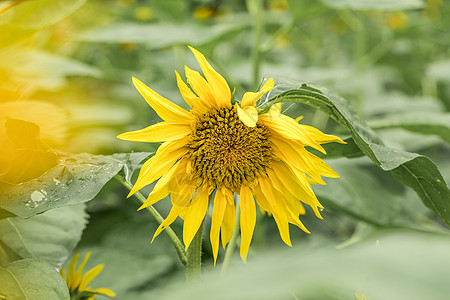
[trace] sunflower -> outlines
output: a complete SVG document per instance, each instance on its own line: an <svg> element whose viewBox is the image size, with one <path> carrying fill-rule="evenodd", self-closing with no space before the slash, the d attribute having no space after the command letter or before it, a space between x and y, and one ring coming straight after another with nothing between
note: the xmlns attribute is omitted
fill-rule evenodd
<svg viewBox="0 0 450 300"><path fill-rule="evenodd" d="M83 274L83 270L85 265L91 254L91 251L85 256L84 260L77 270L75 270L76 265L79 258L79 253L77 253L70 263L68 269L67 273L67 277L64 276L64 268L60 272L61 276L66 280L70 293L71 299L86 300L91 300L98 295L102 295L111 297L115 297L115 293L107 288L103 288L93 289L88 286L93 279L102 271L104 265L98 265L90 270Z"/></svg>
<svg viewBox="0 0 450 300"><path fill-rule="evenodd" d="M139 130L120 134L118 138L129 141L148 142L163 142L153 157L146 161L129 196L146 186L158 180L141 209L152 205L170 194L172 207L167 217L155 232L153 239L179 216L183 219L183 240L187 250L204 219L209 206L213 206L210 237L215 262L218 254L220 236L224 249L233 235L236 213L234 194L239 195L241 245L240 252L242 260L246 260L256 221L256 202L261 210L273 216L283 241L290 246L289 224L294 224L304 231L310 233L299 219L299 214L305 214L303 203L311 206L317 217L322 218L319 212L323 209L309 183L325 184L321 176L336 178L340 176L319 158L306 150L306 145L325 153L321 143L335 142L344 143L339 137L325 134L315 128L300 124L295 120L280 113L280 106L275 105L266 113L258 115L257 103L263 94L268 93L274 86L274 79L268 79L259 92L246 92L239 104L233 105L229 86L223 77L215 71L200 52L189 47L199 63L205 77L186 66L185 71L189 88L175 70L177 85L184 100L192 108L189 112L161 96L134 77L133 84L148 103L164 121Z"/></svg>

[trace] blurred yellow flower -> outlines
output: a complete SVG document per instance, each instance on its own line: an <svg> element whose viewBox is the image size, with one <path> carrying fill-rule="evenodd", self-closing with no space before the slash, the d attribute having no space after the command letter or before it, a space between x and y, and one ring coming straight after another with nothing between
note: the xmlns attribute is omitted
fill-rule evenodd
<svg viewBox="0 0 450 300"><path fill-rule="evenodd" d="M83 275L83 270L87 261L92 253L90 252L85 256L84 260L77 270L75 270L77 262L79 258L79 254L78 252L70 263L67 271L66 278L64 272L64 268L60 272L61 276L66 280L70 293L71 299L88 300L94 299L98 295L102 295L111 297L115 297L116 294L112 291L106 288L102 288L92 289L89 285L94 278L99 275L102 270L104 266L103 264L97 266L91 269L84 274Z"/></svg>
<svg viewBox="0 0 450 300"><path fill-rule="evenodd" d="M240 252L242 260L246 260L256 221L255 197L260 208L273 216L277 224L282 240L291 247L289 224L293 224L309 233L298 217L306 212L301 202L311 206L317 217L322 218L319 212L322 208L309 183L325 184L321 177L340 177L324 162L304 148L308 146L326 153L320 144L331 142L344 143L339 137L325 134L312 127L298 124L295 120L280 113L280 106L275 106L267 113L258 115L257 101L274 87L274 79L268 79L259 92L246 92L240 104L233 105L229 86L223 77L215 71L199 51L190 48L198 61L206 79L197 72L185 66L186 76L191 90L176 72L178 86L184 99L192 109L188 112L161 96L134 77L134 85L149 104L164 121L139 130L118 135L123 140L143 142L163 142L154 156L145 163L129 196L146 186L159 179L146 201L139 209L150 206L171 193L172 208L168 216L156 231L153 239L179 216L184 219L183 240L187 250L205 217L209 204L213 203L210 237L215 262L218 254L220 233L224 249L233 235L235 219L235 203L233 194L239 194L241 244Z"/></svg>
<svg viewBox="0 0 450 300"><path fill-rule="evenodd" d="M289 8L288 2L285 0L270 0L268 4L270 10L275 11L287 11Z"/></svg>
<svg viewBox="0 0 450 300"><path fill-rule="evenodd" d="M137 20L144 21L148 21L154 18L154 13L152 9L150 7L146 6L138 6L134 11L134 15Z"/></svg>
<svg viewBox="0 0 450 300"><path fill-rule="evenodd" d="M213 17L216 12L216 11L215 7L209 6L198 6L194 9L193 16L194 14L194 18L201 20L207 19Z"/></svg>
<svg viewBox="0 0 450 300"><path fill-rule="evenodd" d="M33 179L41 175L52 167L57 164L57 154L51 149L63 145L66 136L65 125L66 114L59 108L51 104L37 101L16 101L0 103L0 181L11 183L18 183Z"/></svg>
<svg viewBox="0 0 450 300"><path fill-rule="evenodd" d="M387 22L390 27L391 28L395 30L398 29L405 28L408 24L408 17L405 13L400 11L401 12L392 12L387 14Z"/></svg>

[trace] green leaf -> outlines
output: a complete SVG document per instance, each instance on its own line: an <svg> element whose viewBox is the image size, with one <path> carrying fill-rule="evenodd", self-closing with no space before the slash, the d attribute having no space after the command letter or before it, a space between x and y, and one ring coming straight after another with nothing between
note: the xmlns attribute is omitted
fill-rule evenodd
<svg viewBox="0 0 450 300"><path fill-rule="evenodd" d="M419 198L411 191L412 195L407 196L405 187L394 180L389 174L384 172L372 164L368 158L364 157L359 159L340 159L327 162L331 167L338 172L341 177L333 180L328 180L326 186L316 185L313 188L321 203L325 206L325 211L329 208L333 210L342 212L352 217L377 226L403 226L414 227L416 222L412 222L421 210L416 206L422 206L422 210L426 210L418 200L417 203L406 203L407 199L412 197Z"/></svg>
<svg viewBox="0 0 450 300"><path fill-rule="evenodd" d="M390 171L395 178L404 184L414 189L426 206L433 210L448 226L450 223L450 191L437 167L431 160L424 156L418 154L406 152L390 148L384 145L380 139L355 112L347 101L339 96L328 93L324 93L316 88L303 84L300 88L292 89L291 85L279 85L276 90L279 94L267 101L263 101L260 108L262 113L268 110L271 105L280 102L297 102L309 105L324 112L348 130L354 141L361 151L382 169L386 171Z"/></svg>
<svg viewBox="0 0 450 300"><path fill-rule="evenodd" d="M356 293L365 295L369 299L406 299L411 300L434 299L447 299L450 292L447 273L450 267L450 262L447 258L450 251L450 242L447 236L427 235L395 232L383 235L378 235L357 244L339 250L334 247L296 247L285 249L276 248L271 252L261 254L255 259L250 259L245 266L237 262L235 268L230 268L226 274L221 274L216 270L204 273L201 281L187 285L181 281L166 288L164 294L157 299L178 299L180 294L184 300L206 299L213 295L215 300L237 299L355 299Z"/></svg>
<svg viewBox="0 0 450 300"><path fill-rule="evenodd" d="M174 45L195 44L203 44L240 31L247 25L244 23L219 24L212 26L200 26L192 23L186 24L154 24L148 25L127 23L109 25L105 27L95 28L81 34L76 39L80 41L99 43L131 43L144 44L153 49L163 48Z"/></svg>
<svg viewBox="0 0 450 300"><path fill-rule="evenodd" d="M59 158L58 165L51 169L41 176L33 180L16 185L3 185L0 191L0 197L2 200L0 207L1 208L23 218L27 218L51 209L81 203L86 202L94 198L106 183L115 175L127 164L127 168L137 163L137 161L146 157L149 153L132 153L130 154L118 154L107 156L84 154L76 154L66 155L62 154Z"/></svg>
<svg viewBox="0 0 450 300"><path fill-rule="evenodd" d="M15 300L57 300L70 299L69 292L66 283L54 267L35 259L26 259L14 262L0 268L0 299Z"/></svg>
<svg viewBox="0 0 450 300"><path fill-rule="evenodd" d="M450 143L450 113L413 113L415 114L407 113L402 114L388 115L369 121L368 124L372 129L401 128L410 131L425 134L433 134L439 136L446 141Z"/></svg>
<svg viewBox="0 0 450 300"><path fill-rule="evenodd" d="M450 75L448 71L450 68L450 59L446 59L448 60L443 60L431 62L427 67L426 76L435 80L445 82L450 82Z"/></svg>
<svg viewBox="0 0 450 300"><path fill-rule="evenodd" d="M87 220L84 203L78 205L66 206L50 210L41 214L28 219L24 219L17 217L0 220L0 241L6 244L12 250L23 258L38 258L44 260L54 267L61 267L62 264L71 253L79 241Z"/></svg>
<svg viewBox="0 0 450 300"><path fill-rule="evenodd" d="M367 10L386 10L384 11L415 9L421 8L425 6L424 2L420 0L399 0L395 1L387 0L379 0L375 1L371 0L321 0L322 3L327 6L332 8L339 9Z"/></svg>

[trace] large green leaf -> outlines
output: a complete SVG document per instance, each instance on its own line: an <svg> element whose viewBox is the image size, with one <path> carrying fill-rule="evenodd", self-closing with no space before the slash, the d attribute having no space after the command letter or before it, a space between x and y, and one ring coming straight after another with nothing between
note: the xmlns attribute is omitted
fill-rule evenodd
<svg viewBox="0 0 450 300"><path fill-rule="evenodd" d="M60 155L58 165L51 169L41 176L33 180L16 185L3 185L0 191L0 208L23 218L27 218L51 209L85 202L93 199L107 182L125 166L129 167L133 166L149 155L148 153L133 153L129 154L118 154L107 156L84 154Z"/></svg>
<svg viewBox="0 0 450 300"><path fill-rule="evenodd" d="M420 213L422 221L427 219L423 216L423 211L428 210L418 201L408 201L412 199L418 200L418 196L412 191L407 190L403 185L395 181L389 174L384 172L372 164L368 157L357 159L339 159L327 162L334 170L338 170L341 177L333 180L327 180L327 186L317 185L313 187L316 194L326 210L330 209L341 212L352 217L377 226L399 226L416 227L420 225L417 220Z"/></svg>
<svg viewBox="0 0 450 300"><path fill-rule="evenodd" d="M424 134L433 134L439 136L446 141L450 143L450 113L427 113L423 114L417 113L412 114L410 113L404 113L402 114L388 115L369 121L368 125L373 129L398 128L402 128L407 130Z"/></svg>
<svg viewBox="0 0 450 300"><path fill-rule="evenodd" d="M245 266L239 262L224 275L216 270L205 273L201 281L187 285L183 282L167 287L165 294L158 297L158 299L177 299L182 295L183 300L207 299L214 295L214 300L231 299L241 300L248 299L270 300L275 299L285 300L292 299L355 299L355 294L363 294L368 299L406 299L411 300L434 299L447 299L450 292L448 281L450 242L448 237L418 234L410 234L397 232L382 236L378 235L356 245L338 250L333 247L296 247L281 250L277 248L271 252L259 255L254 261L250 260Z"/></svg>
<svg viewBox="0 0 450 300"><path fill-rule="evenodd" d="M399 0L395 1L387 0L379 0L375 1L371 0L320 0L323 4L332 8L341 9L367 10L397 10L416 9L424 7L424 2L420 0Z"/></svg>
<svg viewBox="0 0 450 300"><path fill-rule="evenodd" d="M404 184L414 189L426 206L433 210L447 225L450 225L450 191L437 167L431 160L424 156L417 154L402 151L385 146L380 139L370 127L359 117L346 100L336 95L326 93L304 84L299 88L292 89L292 85L279 85L274 93L280 93L267 101L263 101L261 107L262 112L267 111L272 104L280 102L297 102L309 105L324 112L348 130L358 148L383 170L390 171L395 178Z"/></svg>
<svg viewBox="0 0 450 300"><path fill-rule="evenodd" d="M26 259L14 262L0 268L0 299L15 300L59 300L70 299L69 293L67 285L55 268L45 263L35 259Z"/></svg>
<svg viewBox="0 0 450 300"><path fill-rule="evenodd" d="M60 267L73 250L79 241L83 230L87 221L87 216L85 212L85 204L80 204L76 205L68 206L53 209L28 219L24 219L17 217L0 220L0 240L21 257L24 258L38 258L46 261L54 267Z"/></svg>

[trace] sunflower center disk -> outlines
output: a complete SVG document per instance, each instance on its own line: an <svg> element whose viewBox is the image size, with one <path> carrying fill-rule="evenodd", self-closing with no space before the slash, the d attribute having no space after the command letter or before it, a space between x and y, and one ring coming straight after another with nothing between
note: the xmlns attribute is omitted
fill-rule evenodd
<svg viewBox="0 0 450 300"><path fill-rule="evenodd" d="M249 127L243 124L239 119L235 109L222 108L218 110L211 111L197 118L194 131L190 136L189 153L192 163L192 174L193 178L199 178L202 184L206 184L213 188L224 186L230 189L234 192L239 193L242 184L253 186L256 182L257 177L266 173L265 168L270 166L273 159L272 148L267 127L259 123L254 127Z"/></svg>

